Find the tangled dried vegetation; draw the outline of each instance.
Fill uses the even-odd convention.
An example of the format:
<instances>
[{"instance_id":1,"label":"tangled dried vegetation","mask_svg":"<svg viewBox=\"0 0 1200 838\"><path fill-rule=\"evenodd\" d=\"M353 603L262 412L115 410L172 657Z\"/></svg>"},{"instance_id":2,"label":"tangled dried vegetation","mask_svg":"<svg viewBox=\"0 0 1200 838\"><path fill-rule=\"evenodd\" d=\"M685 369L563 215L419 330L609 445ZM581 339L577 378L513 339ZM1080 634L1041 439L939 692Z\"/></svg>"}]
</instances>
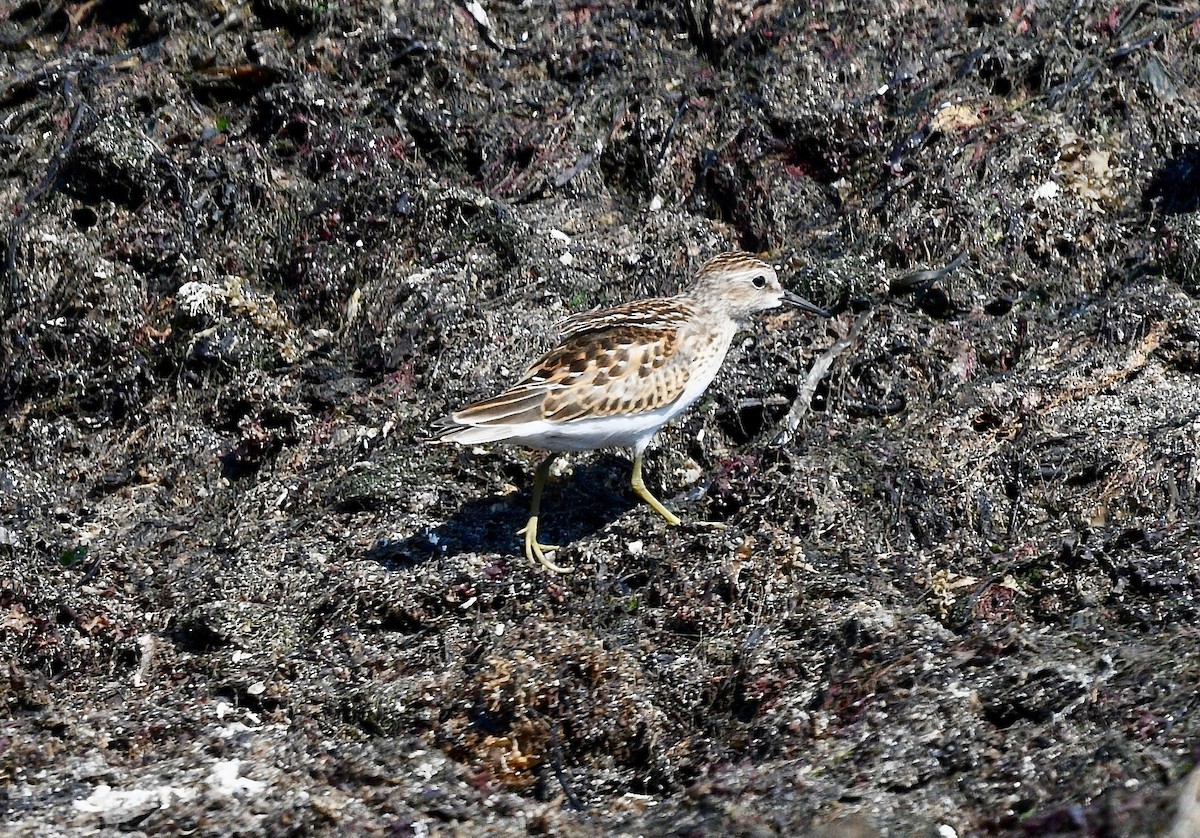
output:
<instances>
[{"instance_id":1,"label":"tangled dried vegetation","mask_svg":"<svg viewBox=\"0 0 1200 838\"><path fill-rule=\"evenodd\" d=\"M1184 829L1197 795L1183 780L1198 758L1200 534L1200 14L1188 5L1068 3L513 2L330 4L293 0L122 3L9 2L0 12L0 192L6 202L0 304L0 809L6 835L93 831L217 834L1141 835ZM689 516L726 520L725 532L671 530L628 497L619 453L577 458L555 479L548 537L581 572L555 579L524 562L517 539L533 455L512 449L431 449L417 444L432 418L512 377L565 313L676 288L709 255L733 247L768 253L789 286L837 312L825 328L780 313L744 338L703 403L661 437L647 479Z\"/></svg>"}]
</instances>

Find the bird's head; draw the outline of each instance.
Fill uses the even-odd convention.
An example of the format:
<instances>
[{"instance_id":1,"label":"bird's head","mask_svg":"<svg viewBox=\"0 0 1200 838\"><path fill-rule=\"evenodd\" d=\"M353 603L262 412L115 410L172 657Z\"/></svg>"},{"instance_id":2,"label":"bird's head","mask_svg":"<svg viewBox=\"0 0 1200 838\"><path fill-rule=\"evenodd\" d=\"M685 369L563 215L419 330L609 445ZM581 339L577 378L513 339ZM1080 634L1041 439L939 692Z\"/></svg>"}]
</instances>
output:
<instances>
[{"instance_id":1,"label":"bird's head","mask_svg":"<svg viewBox=\"0 0 1200 838\"><path fill-rule=\"evenodd\" d=\"M707 305L722 308L736 319L743 319L758 312L788 305L827 317L829 313L805 299L783 288L773 267L759 258L745 252L730 252L713 257L701 267L697 274L693 295Z\"/></svg>"}]
</instances>

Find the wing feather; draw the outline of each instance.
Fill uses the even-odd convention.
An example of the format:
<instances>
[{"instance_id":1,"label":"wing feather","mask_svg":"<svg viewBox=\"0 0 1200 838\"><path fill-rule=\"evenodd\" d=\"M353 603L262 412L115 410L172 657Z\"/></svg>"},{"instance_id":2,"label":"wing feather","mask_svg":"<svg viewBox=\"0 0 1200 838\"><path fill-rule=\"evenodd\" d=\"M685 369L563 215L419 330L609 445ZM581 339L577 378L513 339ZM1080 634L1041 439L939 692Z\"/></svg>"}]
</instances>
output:
<instances>
[{"instance_id":1,"label":"wing feather","mask_svg":"<svg viewBox=\"0 0 1200 838\"><path fill-rule=\"evenodd\" d=\"M526 385L518 385L513 388L488 399L473 404L453 413L451 418L458 424L509 424L517 422L532 421L540 418L541 405L546 395L540 388Z\"/></svg>"},{"instance_id":2,"label":"wing feather","mask_svg":"<svg viewBox=\"0 0 1200 838\"><path fill-rule=\"evenodd\" d=\"M644 412L668 405L680 397L689 381L689 364L679 357L679 328L694 312L679 298L660 298L574 315L560 323L562 336L558 345L530 365L519 382L500 394L462 408L435 424L439 440L464 442L497 441L518 433L516 428L529 422L546 421L558 424L582 419Z\"/></svg>"},{"instance_id":3,"label":"wing feather","mask_svg":"<svg viewBox=\"0 0 1200 838\"><path fill-rule=\"evenodd\" d=\"M677 362L678 331L624 325L599 331L575 333L530 369L530 374L545 377L547 392L542 407L543 418L556 423L587 417L600 417L647 411L669 404L682 394L688 379L688 364Z\"/></svg>"}]
</instances>

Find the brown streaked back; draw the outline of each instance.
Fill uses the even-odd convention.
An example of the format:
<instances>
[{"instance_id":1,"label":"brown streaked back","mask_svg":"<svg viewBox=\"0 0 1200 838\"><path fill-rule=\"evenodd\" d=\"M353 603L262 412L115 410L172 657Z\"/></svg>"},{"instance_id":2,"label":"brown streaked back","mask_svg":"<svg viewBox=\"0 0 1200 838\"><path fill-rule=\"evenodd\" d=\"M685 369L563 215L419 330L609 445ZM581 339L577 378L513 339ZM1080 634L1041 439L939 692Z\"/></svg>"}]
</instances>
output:
<instances>
[{"instance_id":1,"label":"brown streaked back","mask_svg":"<svg viewBox=\"0 0 1200 838\"><path fill-rule=\"evenodd\" d=\"M648 411L670 404L683 393L690 375L686 364L674 362L679 346L678 330L627 325L570 333L560 344L529 367L523 380L505 392L457 411L452 416L455 423L467 425L514 424L536 421L566 422L582 418L603 417Z\"/></svg>"},{"instance_id":2,"label":"brown streaked back","mask_svg":"<svg viewBox=\"0 0 1200 838\"><path fill-rule=\"evenodd\" d=\"M651 330L662 329L676 329L695 314L694 308L678 297L637 300L606 309L597 309L573 315L556 324L563 339L583 332L604 330L614 326L636 326Z\"/></svg>"}]
</instances>

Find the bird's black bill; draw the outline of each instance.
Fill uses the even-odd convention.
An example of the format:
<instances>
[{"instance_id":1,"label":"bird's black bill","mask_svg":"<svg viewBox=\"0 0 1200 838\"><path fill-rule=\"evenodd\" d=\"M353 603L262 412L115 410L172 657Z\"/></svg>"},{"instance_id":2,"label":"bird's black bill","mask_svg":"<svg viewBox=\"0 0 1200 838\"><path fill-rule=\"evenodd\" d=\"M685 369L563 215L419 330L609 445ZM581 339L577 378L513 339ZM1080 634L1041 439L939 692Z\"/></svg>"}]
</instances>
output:
<instances>
[{"instance_id":1,"label":"bird's black bill","mask_svg":"<svg viewBox=\"0 0 1200 838\"><path fill-rule=\"evenodd\" d=\"M785 304L825 317L830 317L831 313L826 310L819 307L798 295L784 289L782 299Z\"/></svg>"}]
</instances>

